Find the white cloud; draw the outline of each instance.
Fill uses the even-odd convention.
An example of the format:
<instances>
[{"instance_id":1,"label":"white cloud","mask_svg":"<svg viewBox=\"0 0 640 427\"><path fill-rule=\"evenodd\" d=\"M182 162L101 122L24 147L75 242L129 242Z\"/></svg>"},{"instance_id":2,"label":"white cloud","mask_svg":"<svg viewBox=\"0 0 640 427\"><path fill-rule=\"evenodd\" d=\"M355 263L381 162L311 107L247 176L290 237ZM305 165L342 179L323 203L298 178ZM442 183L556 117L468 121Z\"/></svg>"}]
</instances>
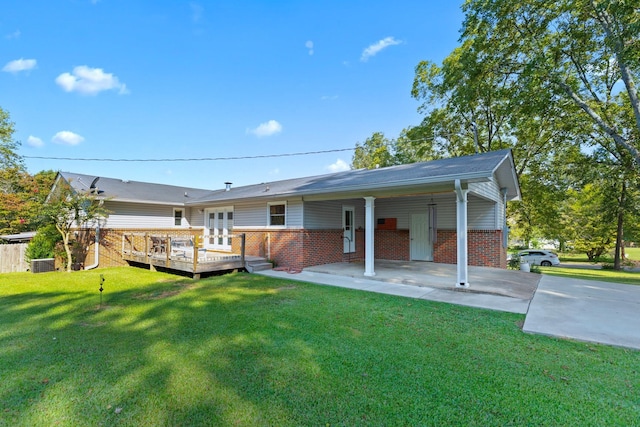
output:
<instances>
[{"instance_id":1,"label":"white cloud","mask_svg":"<svg viewBox=\"0 0 640 427\"><path fill-rule=\"evenodd\" d=\"M350 166L344 161L341 159L337 159L337 161L326 168L332 172L337 172L350 170Z\"/></svg>"},{"instance_id":2,"label":"white cloud","mask_svg":"<svg viewBox=\"0 0 640 427\"><path fill-rule=\"evenodd\" d=\"M32 147L41 147L45 144L44 143L40 138L30 135L27 140L27 145L31 146Z\"/></svg>"},{"instance_id":3,"label":"white cloud","mask_svg":"<svg viewBox=\"0 0 640 427\"><path fill-rule=\"evenodd\" d=\"M125 84L121 83L117 77L110 73L105 73L101 68L92 68L85 66L78 66L73 69L72 74L68 73L60 74L55 81L61 88L67 92L78 92L87 95L95 95L101 91L110 90L118 90L119 94L129 94Z\"/></svg>"},{"instance_id":4,"label":"white cloud","mask_svg":"<svg viewBox=\"0 0 640 427\"><path fill-rule=\"evenodd\" d=\"M281 124L275 120L269 120L268 122L262 123L255 129L247 129L247 133L252 133L258 137L262 137L269 136L279 133L283 129Z\"/></svg>"},{"instance_id":5,"label":"white cloud","mask_svg":"<svg viewBox=\"0 0 640 427\"><path fill-rule=\"evenodd\" d=\"M274 169L270 171L269 170L269 175L279 175L280 173L280 169L278 168L276 168Z\"/></svg>"},{"instance_id":6,"label":"white cloud","mask_svg":"<svg viewBox=\"0 0 640 427\"><path fill-rule=\"evenodd\" d=\"M305 46L308 50L309 55L313 55L314 53L314 45L313 41L310 40L305 43Z\"/></svg>"},{"instance_id":7,"label":"white cloud","mask_svg":"<svg viewBox=\"0 0 640 427\"><path fill-rule=\"evenodd\" d=\"M84 137L81 136L73 132L69 131L60 131L53 136L52 141L57 144L74 146L79 144L84 141Z\"/></svg>"},{"instance_id":8,"label":"white cloud","mask_svg":"<svg viewBox=\"0 0 640 427\"><path fill-rule=\"evenodd\" d=\"M320 99L323 101L330 101L338 99L338 95L324 95L323 97L322 95Z\"/></svg>"},{"instance_id":9,"label":"white cloud","mask_svg":"<svg viewBox=\"0 0 640 427\"><path fill-rule=\"evenodd\" d=\"M397 40L393 37L387 37L371 45L365 49L362 53L360 60L366 62L369 58L374 56L384 49L390 46L402 44L402 41Z\"/></svg>"},{"instance_id":10,"label":"white cloud","mask_svg":"<svg viewBox=\"0 0 640 427\"><path fill-rule=\"evenodd\" d=\"M16 73L23 71L27 71L32 69L36 67L37 63L36 59L26 59L20 58L22 59L14 60L9 62L3 67L2 71Z\"/></svg>"}]
</instances>

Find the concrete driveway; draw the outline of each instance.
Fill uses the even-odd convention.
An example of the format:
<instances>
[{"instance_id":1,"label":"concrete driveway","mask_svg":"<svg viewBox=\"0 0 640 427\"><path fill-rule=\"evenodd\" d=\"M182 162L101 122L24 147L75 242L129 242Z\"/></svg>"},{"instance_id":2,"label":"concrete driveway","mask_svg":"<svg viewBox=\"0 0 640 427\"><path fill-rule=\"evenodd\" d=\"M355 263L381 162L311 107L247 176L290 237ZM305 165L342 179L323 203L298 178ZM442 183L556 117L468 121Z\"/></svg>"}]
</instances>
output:
<instances>
[{"instance_id":1,"label":"concrete driveway","mask_svg":"<svg viewBox=\"0 0 640 427\"><path fill-rule=\"evenodd\" d=\"M528 332L625 347L640 349L640 286L574 279L543 275L529 307L523 329Z\"/></svg>"}]
</instances>

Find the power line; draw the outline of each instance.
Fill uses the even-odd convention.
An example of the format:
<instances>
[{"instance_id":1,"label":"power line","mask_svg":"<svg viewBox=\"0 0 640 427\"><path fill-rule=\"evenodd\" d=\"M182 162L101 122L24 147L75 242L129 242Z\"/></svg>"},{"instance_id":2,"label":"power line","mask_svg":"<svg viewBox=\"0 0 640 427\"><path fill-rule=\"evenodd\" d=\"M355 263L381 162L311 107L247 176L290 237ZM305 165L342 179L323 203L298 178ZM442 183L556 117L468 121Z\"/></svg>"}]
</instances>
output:
<instances>
[{"instance_id":1,"label":"power line","mask_svg":"<svg viewBox=\"0 0 640 427\"><path fill-rule=\"evenodd\" d=\"M143 159L111 158L82 158L64 157L42 156L22 156L23 158L28 159L53 160L76 161L113 162L189 162L212 161L241 160L272 158L323 154L350 151L353 151L362 147L359 142L355 147L348 148L314 151L289 153L273 154L245 156L217 157L189 158L159 158L155 159L151 158ZM403 142L415 143L416 142L423 142L435 140L435 136L430 138L421 138L412 140L403 138ZM399 139L390 139L384 138L391 144L397 143Z\"/></svg>"},{"instance_id":2,"label":"power line","mask_svg":"<svg viewBox=\"0 0 640 427\"><path fill-rule=\"evenodd\" d=\"M80 161L116 162L183 162L206 161L242 160L268 158L299 156L321 154L349 151L352 151L356 149L355 147L351 148L337 149L316 151L262 155L244 156L220 157L190 158L175 158L153 159L99 158L82 158L60 157L38 156L21 156L24 158L32 159L55 160Z\"/></svg>"}]
</instances>

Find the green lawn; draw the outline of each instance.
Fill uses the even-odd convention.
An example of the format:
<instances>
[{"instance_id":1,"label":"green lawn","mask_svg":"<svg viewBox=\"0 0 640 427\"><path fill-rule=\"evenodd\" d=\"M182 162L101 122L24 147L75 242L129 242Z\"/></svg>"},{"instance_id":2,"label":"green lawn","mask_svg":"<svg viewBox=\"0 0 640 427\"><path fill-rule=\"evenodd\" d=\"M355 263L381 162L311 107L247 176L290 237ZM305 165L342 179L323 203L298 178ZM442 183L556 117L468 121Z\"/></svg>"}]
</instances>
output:
<instances>
[{"instance_id":1,"label":"green lawn","mask_svg":"<svg viewBox=\"0 0 640 427\"><path fill-rule=\"evenodd\" d=\"M525 334L519 329L525 316L241 274L222 276L197 281L131 268L120 268L85 272L0 275L0 426L166 425L267 426L442 425L637 425L640 415L640 352L631 350ZM102 307L98 290L100 273L106 278Z\"/></svg>"},{"instance_id":2,"label":"green lawn","mask_svg":"<svg viewBox=\"0 0 640 427\"><path fill-rule=\"evenodd\" d=\"M633 248L625 248L625 252L629 259L635 261L640 261L640 247L635 247Z\"/></svg>"},{"instance_id":3,"label":"green lawn","mask_svg":"<svg viewBox=\"0 0 640 427\"><path fill-rule=\"evenodd\" d=\"M583 269L560 267L556 266L554 267L539 267L540 271L545 274L569 278L592 280L627 284L632 285L640 285L640 272L618 271L607 269L602 269L598 270L594 269Z\"/></svg>"}]
</instances>

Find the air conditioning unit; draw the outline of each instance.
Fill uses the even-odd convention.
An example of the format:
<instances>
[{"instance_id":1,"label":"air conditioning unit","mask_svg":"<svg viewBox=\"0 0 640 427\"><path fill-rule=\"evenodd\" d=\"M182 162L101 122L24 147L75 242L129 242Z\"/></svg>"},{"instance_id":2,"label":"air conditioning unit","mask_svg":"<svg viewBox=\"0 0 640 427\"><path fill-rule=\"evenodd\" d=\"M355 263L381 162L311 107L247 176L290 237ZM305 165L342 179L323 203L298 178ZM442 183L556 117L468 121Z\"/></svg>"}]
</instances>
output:
<instances>
[{"instance_id":1,"label":"air conditioning unit","mask_svg":"<svg viewBox=\"0 0 640 427\"><path fill-rule=\"evenodd\" d=\"M46 258L44 259L35 259L31 260L31 272L34 273L50 272L55 271L55 258Z\"/></svg>"}]
</instances>

